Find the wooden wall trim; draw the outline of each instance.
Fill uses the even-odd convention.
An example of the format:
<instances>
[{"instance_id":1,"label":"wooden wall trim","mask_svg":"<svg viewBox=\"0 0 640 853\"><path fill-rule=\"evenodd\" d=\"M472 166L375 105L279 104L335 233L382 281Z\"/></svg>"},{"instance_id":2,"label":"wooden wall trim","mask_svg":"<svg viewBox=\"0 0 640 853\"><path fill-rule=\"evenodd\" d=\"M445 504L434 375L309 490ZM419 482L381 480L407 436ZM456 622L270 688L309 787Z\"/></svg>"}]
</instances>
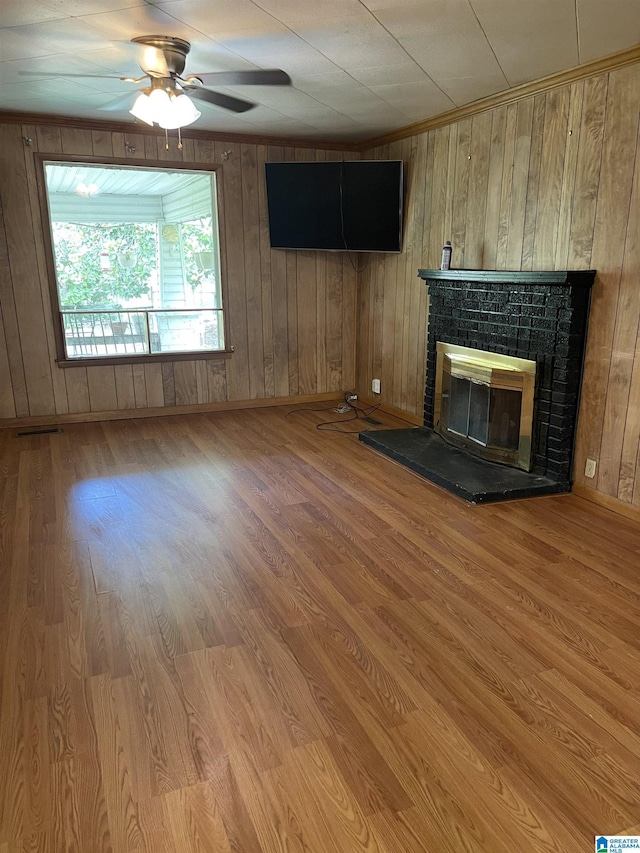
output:
<instances>
[{"instance_id":1,"label":"wooden wall trim","mask_svg":"<svg viewBox=\"0 0 640 853\"><path fill-rule=\"evenodd\" d=\"M290 405L296 405L335 400L339 403L343 402L344 394L339 392L325 392L317 394L233 401L223 401L204 404L158 407L151 408L75 413L0 420L0 429L32 428L67 424L127 419L142 419L152 417L218 412Z\"/></svg>"},{"instance_id":2,"label":"wooden wall trim","mask_svg":"<svg viewBox=\"0 0 640 853\"><path fill-rule=\"evenodd\" d=\"M574 484L572 491L575 495L605 508L632 520L640 522L640 507L632 504L626 503L616 498L579 484Z\"/></svg>"},{"instance_id":3,"label":"wooden wall trim","mask_svg":"<svg viewBox=\"0 0 640 853\"><path fill-rule=\"evenodd\" d=\"M568 70L556 73L534 81L517 86L397 130L379 137L367 140L359 145L361 152L455 123L487 111L532 97L569 84L615 70L640 62L640 44L631 48Z\"/></svg>"},{"instance_id":4,"label":"wooden wall trim","mask_svg":"<svg viewBox=\"0 0 640 853\"><path fill-rule=\"evenodd\" d=\"M132 135L151 136L164 139L160 130L140 123L121 121L106 121L76 117L12 111L0 111L0 123L71 128L111 133L116 132ZM190 129L182 132L182 140L200 140L212 142L246 143L256 145L285 146L298 148L349 151L360 151L363 143L328 140L301 139L288 137L244 134L226 134L206 130Z\"/></svg>"}]
</instances>

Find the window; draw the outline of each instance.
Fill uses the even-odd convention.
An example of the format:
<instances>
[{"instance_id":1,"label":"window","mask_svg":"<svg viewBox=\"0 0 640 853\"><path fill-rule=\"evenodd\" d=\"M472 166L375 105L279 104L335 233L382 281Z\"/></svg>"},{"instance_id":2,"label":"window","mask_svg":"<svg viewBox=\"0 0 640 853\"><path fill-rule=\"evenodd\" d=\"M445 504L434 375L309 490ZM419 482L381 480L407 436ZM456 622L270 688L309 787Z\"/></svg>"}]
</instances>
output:
<instances>
[{"instance_id":1,"label":"window","mask_svg":"<svg viewBox=\"0 0 640 853\"><path fill-rule=\"evenodd\" d=\"M43 163L52 240L53 263L64 360L162 357L168 354L207 353L225 350L218 235L215 172L180 169L47 161Z\"/></svg>"}]
</instances>

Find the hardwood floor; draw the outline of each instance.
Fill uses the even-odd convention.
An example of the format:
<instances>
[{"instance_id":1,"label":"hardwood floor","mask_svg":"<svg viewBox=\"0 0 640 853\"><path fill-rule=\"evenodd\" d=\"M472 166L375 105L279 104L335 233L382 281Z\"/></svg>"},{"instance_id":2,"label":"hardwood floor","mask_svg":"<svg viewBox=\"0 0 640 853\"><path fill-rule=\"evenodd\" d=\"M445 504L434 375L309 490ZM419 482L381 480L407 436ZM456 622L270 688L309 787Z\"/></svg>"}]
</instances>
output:
<instances>
[{"instance_id":1,"label":"hardwood floor","mask_svg":"<svg viewBox=\"0 0 640 853\"><path fill-rule=\"evenodd\" d=\"M445 851L449 853L582 853L593 848L593 835L639 832L640 813L640 527L572 495L477 507L466 505L346 436L313 429L325 415L273 409L67 426L61 434L18 438L0 431L0 853L21 851L285 853Z\"/></svg>"}]
</instances>

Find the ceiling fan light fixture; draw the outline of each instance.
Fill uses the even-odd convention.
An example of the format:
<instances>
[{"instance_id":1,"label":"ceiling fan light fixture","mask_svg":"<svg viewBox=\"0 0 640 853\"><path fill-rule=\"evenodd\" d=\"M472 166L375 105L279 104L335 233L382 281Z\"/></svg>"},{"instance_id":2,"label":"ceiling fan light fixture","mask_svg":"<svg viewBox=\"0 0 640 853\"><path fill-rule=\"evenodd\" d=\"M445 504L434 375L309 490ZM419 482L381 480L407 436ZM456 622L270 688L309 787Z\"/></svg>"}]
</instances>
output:
<instances>
[{"instance_id":1,"label":"ceiling fan light fixture","mask_svg":"<svg viewBox=\"0 0 640 853\"><path fill-rule=\"evenodd\" d=\"M159 126L165 129L175 129L184 127L191 124L201 116L201 112L197 109L191 100L187 95L180 94L169 99L169 107L164 113L161 119L157 119Z\"/></svg>"},{"instance_id":2,"label":"ceiling fan light fixture","mask_svg":"<svg viewBox=\"0 0 640 853\"><path fill-rule=\"evenodd\" d=\"M151 126L154 124L154 115L153 106L147 93L143 91L137 98L133 106L129 111L133 116L146 123Z\"/></svg>"},{"instance_id":3,"label":"ceiling fan light fixture","mask_svg":"<svg viewBox=\"0 0 640 853\"><path fill-rule=\"evenodd\" d=\"M170 101L170 97L167 91L163 88L153 88L149 95L149 101L153 108L155 115L161 115L165 111L169 109Z\"/></svg>"},{"instance_id":4,"label":"ceiling fan light fixture","mask_svg":"<svg viewBox=\"0 0 640 853\"><path fill-rule=\"evenodd\" d=\"M155 88L148 92L144 92L139 95L130 111L132 115L150 125L157 124L164 129L176 129L184 127L196 121L201 115L189 97L183 94L168 93L165 89Z\"/></svg>"}]
</instances>

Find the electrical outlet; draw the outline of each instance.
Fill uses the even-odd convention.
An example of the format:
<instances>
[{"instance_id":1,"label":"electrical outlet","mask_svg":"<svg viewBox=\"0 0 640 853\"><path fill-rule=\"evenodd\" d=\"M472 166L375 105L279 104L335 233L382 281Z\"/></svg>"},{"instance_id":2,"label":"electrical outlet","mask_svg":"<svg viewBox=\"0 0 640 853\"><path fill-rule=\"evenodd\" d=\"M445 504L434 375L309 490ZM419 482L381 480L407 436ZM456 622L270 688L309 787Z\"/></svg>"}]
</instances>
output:
<instances>
[{"instance_id":1,"label":"electrical outlet","mask_svg":"<svg viewBox=\"0 0 640 853\"><path fill-rule=\"evenodd\" d=\"M345 398L347 403L356 402L358 398L357 393L353 392L348 392L345 394Z\"/></svg>"},{"instance_id":2,"label":"electrical outlet","mask_svg":"<svg viewBox=\"0 0 640 853\"><path fill-rule=\"evenodd\" d=\"M590 478L594 478L596 471L596 460L591 459L587 459L585 466L585 477Z\"/></svg>"},{"instance_id":3,"label":"electrical outlet","mask_svg":"<svg viewBox=\"0 0 640 853\"><path fill-rule=\"evenodd\" d=\"M380 394L381 392L381 386L380 379L374 378L372 381L372 392L376 394Z\"/></svg>"}]
</instances>

